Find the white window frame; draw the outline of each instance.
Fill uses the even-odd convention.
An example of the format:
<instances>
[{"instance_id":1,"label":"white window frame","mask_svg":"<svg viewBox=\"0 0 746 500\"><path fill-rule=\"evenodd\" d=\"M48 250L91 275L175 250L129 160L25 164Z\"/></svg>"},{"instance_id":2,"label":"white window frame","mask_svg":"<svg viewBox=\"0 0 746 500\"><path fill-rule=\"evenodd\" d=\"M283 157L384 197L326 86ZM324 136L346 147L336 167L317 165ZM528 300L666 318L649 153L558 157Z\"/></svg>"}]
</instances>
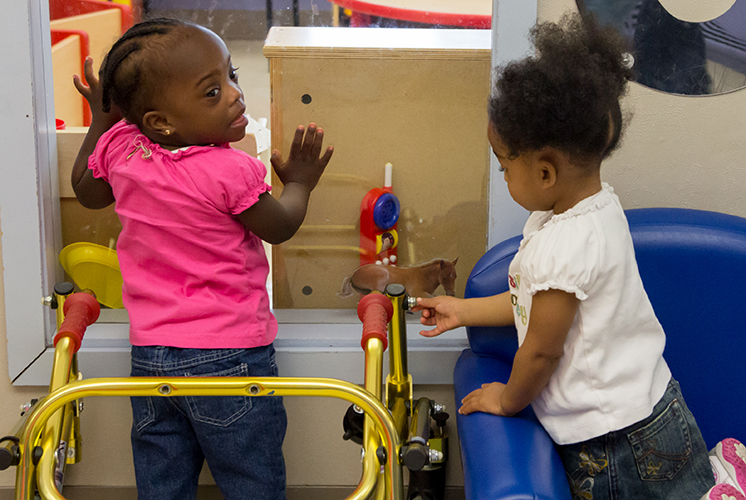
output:
<instances>
[{"instance_id":1,"label":"white window frame","mask_svg":"<svg viewBox=\"0 0 746 500\"><path fill-rule=\"evenodd\" d=\"M51 46L48 7L46 0L27 0L23 2L9 2L0 21L0 44L14 49L3 51L0 85L5 91L0 109L0 147L5 152L0 168L0 222L9 376L14 385L44 386L49 383L53 354L52 339L55 328L54 313L41 302L63 275L56 257L61 249L61 234L51 58ZM354 311L283 311L276 311L280 325L277 341L278 363L286 376L327 376L361 383L363 355L360 345L360 325ZM418 384L451 384L454 363L468 343L463 328L434 339L424 339L417 335L420 323L412 322L408 327L408 367ZM89 328L79 355L81 367L86 377L129 375L129 347L126 323L99 323ZM493 0L492 59L495 64L525 55L530 50L524 34L536 22L536 4L523 0ZM491 182L488 246L519 233L528 215L510 199L493 157L491 164Z\"/></svg>"}]
</instances>

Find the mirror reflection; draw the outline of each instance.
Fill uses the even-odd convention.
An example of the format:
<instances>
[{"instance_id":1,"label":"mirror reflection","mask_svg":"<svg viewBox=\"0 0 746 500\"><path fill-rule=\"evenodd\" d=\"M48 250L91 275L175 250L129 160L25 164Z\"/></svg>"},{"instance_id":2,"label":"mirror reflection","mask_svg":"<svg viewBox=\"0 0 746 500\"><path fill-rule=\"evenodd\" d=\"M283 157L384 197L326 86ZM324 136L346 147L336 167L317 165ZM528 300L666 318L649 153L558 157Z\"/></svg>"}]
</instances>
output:
<instances>
[{"instance_id":1,"label":"mirror reflection","mask_svg":"<svg viewBox=\"0 0 746 500\"><path fill-rule=\"evenodd\" d=\"M122 227L113 205L101 210L87 210L77 201L70 185L70 170L91 117L86 103L71 85L71 74L82 74L82 61L90 54L97 68L112 44L131 25L145 19L164 17L190 21L211 29L224 39L238 73L250 122L246 140L232 145L260 158L269 169L270 149L279 149L285 158L295 127L313 121L324 127L327 143L336 147L334 156L314 192L304 224L290 241L267 249L272 268L269 286L274 309L355 309L357 301L340 293L345 279L359 267L370 263L412 268L436 261L453 264L461 279L439 284L435 294L454 293L462 296L466 276L486 248L489 162L484 124L486 99L489 94L491 0L456 0L435 5L427 0L201 0L49 0L51 25L59 35L53 38L56 113L62 124L57 133L63 248L84 244L108 255L115 251ZM377 201L394 195L400 205L395 210ZM397 213L396 219L376 222L379 207L382 214ZM373 192L377 195L370 211L361 206ZM278 195L283 185L268 175ZM82 281L67 273L80 288ZM477 35L467 29L481 29Z\"/></svg>"},{"instance_id":2,"label":"mirror reflection","mask_svg":"<svg viewBox=\"0 0 746 500\"><path fill-rule=\"evenodd\" d=\"M695 8L702 11L700 18L707 19L700 22L684 21L669 11L671 1L663 3L658 0L577 0L578 10L595 14L600 21L617 29L629 42L630 52L633 56L637 82L648 87L668 93L687 95L704 95L726 93L746 86L746 0L736 0L725 12L717 11L718 2L697 2ZM715 12L708 17L708 10Z\"/></svg>"}]
</instances>

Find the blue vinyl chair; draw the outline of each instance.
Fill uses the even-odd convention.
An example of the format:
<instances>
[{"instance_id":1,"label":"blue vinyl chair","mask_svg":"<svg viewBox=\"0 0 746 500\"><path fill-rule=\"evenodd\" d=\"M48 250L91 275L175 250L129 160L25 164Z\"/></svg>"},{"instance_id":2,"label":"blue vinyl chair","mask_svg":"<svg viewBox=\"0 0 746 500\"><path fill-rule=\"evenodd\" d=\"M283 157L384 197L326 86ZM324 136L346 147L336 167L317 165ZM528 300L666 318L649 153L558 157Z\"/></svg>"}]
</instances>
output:
<instances>
[{"instance_id":1,"label":"blue vinyl chair","mask_svg":"<svg viewBox=\"0 0 746 500\"><path fill-rule=\"evenodd\" d=\"M701 429L709 449L726 436L746 440L746 392L744 388L746 357L746 219L719 213L687 209L652 208L628 210L627 214L639 268L645 288L667 336L664 355ZM529 407L514 417L501 417L480 413L457 417L467 500L570 500L570 493L563 467L552 442ZM514 327L468 327L467 331L470 347L461 354L454 371L456 407L464 396L484 383L508 380L517 346L517 337ZM483 297L507 291L508 267L518 248L520 236L494 246L478 261L467 281L465 297Z\"/></svg>"}]
</instances>

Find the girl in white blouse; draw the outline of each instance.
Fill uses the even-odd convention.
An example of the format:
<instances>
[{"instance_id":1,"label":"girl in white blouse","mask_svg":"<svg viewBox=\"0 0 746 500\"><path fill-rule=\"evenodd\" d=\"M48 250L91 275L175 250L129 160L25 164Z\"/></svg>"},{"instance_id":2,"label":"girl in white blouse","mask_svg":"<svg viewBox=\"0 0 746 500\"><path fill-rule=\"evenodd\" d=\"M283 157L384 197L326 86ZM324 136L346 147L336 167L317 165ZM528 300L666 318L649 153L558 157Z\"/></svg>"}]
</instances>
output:
<instances>
[{"instance_id":1,"label":"girl in white blouse","mask_svg":"<svg viewBox=\"0 0 746 500\"><path fill-rule=\"evenodd\" d=\"M567 15L560 23L541 23L531 31L537 55L499 67L490 109L489 140L513 199L531 213L518 251L509 268L509 291L493 297L466 299L444 297L417 300L423 324L436 327L420 334L431 337L458 326L516 325L519 345L508 384L496 382L484 385L464 398L459 413L465 415L479 411L508 417L530 405L557 446L564 464L574 499L698 499L715 484L704 440L662 355L666 338L640 280L628 224L618 198L600 176L601 163L617 145L623 128L619 101L632 74L622 39L613 30L600 27L593 19Z\"/></svg>"}]
</instances>

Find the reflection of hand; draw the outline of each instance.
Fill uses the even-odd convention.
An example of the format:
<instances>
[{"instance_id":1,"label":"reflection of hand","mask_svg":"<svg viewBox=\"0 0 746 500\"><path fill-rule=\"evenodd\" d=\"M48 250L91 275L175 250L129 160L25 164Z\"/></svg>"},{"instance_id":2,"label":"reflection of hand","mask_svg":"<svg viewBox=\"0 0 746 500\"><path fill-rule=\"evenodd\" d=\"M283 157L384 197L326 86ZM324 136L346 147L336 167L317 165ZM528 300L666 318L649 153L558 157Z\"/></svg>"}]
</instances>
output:
<instances>
[{"instance_id":1,"label":"reflection of hand","mask_svg":"<svg viewBox=\"0 0 746 500\"><path fill-rule=\"evenodd\" d=\"M501 396L505 389L505 384L497 382L487 384L483 384L480 389L476 389L463 398L461 408L457 411L464 416L474 412L483 412L501 416L513 416L504 411L500 403Z\"/></svg>"},{"instance_id":2,"label":"reflection of hand","mask_svg":"<svg viewBox=\"0 0 746 500\"><path fill-rule=\"evenodd\" d=\"M417 305L411 310L416 311L422 311L421 324L428 326L437 326L433 329L420 331L420 335L427 337L434 337L452 329L462 326L459 316L462 313L460 307L464 300L448 296L439 296L431 298L417 298Z\"/></svg>"},{"instance_id":3,"label":"reflection of hand","mask_svg":"<svg viewBox=\"0 0 746 500\"><path fill-rule=\"evenodd\" d=\"M272 166L282 183L286 184L294 182L305 185L309 190L313 190L327 165L333 153L333 147L328 147L324 155L320 156L323 143L324 132L321 128L317 129L316 124L310 122L307 132L301 124L296 130L287 161L283 161L278 150L273 151L271 162Z\"/></svg>"}]
</instances>

